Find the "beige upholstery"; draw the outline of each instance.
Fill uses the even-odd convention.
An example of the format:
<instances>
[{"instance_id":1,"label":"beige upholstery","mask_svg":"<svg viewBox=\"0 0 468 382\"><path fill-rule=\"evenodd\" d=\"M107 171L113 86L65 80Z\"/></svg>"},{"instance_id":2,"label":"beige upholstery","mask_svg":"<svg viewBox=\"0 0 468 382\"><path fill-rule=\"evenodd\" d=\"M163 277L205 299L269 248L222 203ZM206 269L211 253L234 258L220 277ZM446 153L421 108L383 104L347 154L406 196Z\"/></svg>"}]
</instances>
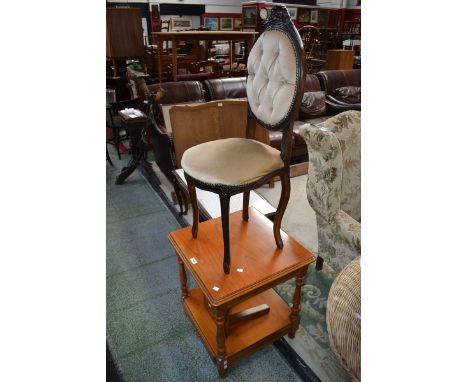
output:
<instances>
[{"instance_id":1,"label":"beige upholstery","mask_svg":"<svg viewBox=\"0 0 468 382\"><path fill-rule=\"evenodd\" d=\"M297 79L296 77L297 69L294 50L291 42L287 35L283 32L274 30L265 32L260 36L249 54L247 66L248 71L247 84L247 96L251 110L258 119L270 125L275 125L282 121L291 109L293 105Z\"/></svg>"},{"instance_id":2,"label":"beige upholstery","mask_svg":"<svg viewBox=\"0 0 468 382\"><path fill-rule=\"evenodd\" d=\"M231 186L251 183L272 172L283 167L284 164L280 156L280 152L274 148L257 141L244 138L229 138L204 143L187 149L182 156L181 165L184 171L190 176L204 183L211 184L221 184Z\"/></svg>"}]
</instances>

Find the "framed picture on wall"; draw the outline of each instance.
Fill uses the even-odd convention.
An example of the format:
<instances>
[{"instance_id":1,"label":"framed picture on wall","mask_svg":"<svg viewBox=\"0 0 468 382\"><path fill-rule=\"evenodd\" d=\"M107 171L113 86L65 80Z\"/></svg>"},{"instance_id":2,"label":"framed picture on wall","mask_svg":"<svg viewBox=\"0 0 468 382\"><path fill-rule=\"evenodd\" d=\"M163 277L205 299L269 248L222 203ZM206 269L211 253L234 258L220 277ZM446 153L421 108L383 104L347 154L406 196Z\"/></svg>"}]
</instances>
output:
<instances>
[{"instance_id":1,"label":"framed picture on wall","mask_svg":"<svg viewBox=\"0 0 468 382\"><path fill-rule=\"evenodd\" d=\"M192 29L192 20L188 18L171 18L171 30L178 31L183 30Z\"/></svg>"},{"instance_id":2,"label":"framed picture on wall","mask_svg":"<svg viewBox=\"0 0 468 382\"><path fill-rule=\"evenodd\" d=\"M310 23L318 23L318 11L316 10L311 10L310 13Z\"/></svg>"},{"instance_id":3,"label":"framed picture on wall","mask_svg":"<svg viewBox=\"0 0 468 382\"><path fill-rule=\"evenodd\" d=\"M309 23L311 14L310 10L307 8L299 8L298 10L297 17L297 21L300 23Z\"/></svg>"},{"instance_id":4,"label":"framed picture on wall","mask_svg":"<svg viewBox=\"0 0 468 382\"><path fill-rule=\"evenodd\" d=\"M287 9L289 13L291 20L296 20L297 16L297 8L291 8L287 7Z\"/></svg>"},{"instance_id":5,"label":"framed picture on wall","mask_svg":"<svg viewBox=\"0 0 468 382\"><path fill-rule=\"evenodd\" d=\"M233 30L233 18L220 18L220 30Z\"/></svg>"},{"instance_id":6,"label":"framed picture on wall","mask_svg":"<svg viewBox=\"0 0 468 382\"><path fill-rule=\"evenodd\" d=\"M242 8L243 14L243 27L256 27L257 21L257 10L256 6L247 6L249 7L244 7Z\"/></svg>"},{"instance_id":7,"label":"framed picture on wall","mask_svg":"<svg viewBox=\"0 0 468 382\"><path fill-rule=\"evenodd\" d=\"M242 19L240 18L235 18L234 21L234 28L241 28L242 26Z\"/></svg>"},{"instance_id":8,"label":"framed picture on wall","mask_svg":"<svg viewBox=\"0 0 468 382\"><path fill-rule=\"evenodd\" d=\"M216 17L204 17L204 27L209 28L213 31L216 30L218 30L218 18Z\"/></svg>"}]
</instances>

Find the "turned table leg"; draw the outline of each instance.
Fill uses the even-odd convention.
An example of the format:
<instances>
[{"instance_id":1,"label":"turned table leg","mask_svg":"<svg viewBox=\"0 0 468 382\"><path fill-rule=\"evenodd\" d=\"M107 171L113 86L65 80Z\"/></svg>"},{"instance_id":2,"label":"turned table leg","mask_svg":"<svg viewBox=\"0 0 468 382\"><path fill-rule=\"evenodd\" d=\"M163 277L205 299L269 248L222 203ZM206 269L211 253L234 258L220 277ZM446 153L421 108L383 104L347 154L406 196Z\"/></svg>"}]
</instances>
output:
<instances>
[{"instance_id":1,"label":"turned table leg","mask_svg":"<svg viewBox=\"0 0 468 382\"><path fill-rule=\"evenodd\" d=\"M227 362L227 357L225 345L226 336L225 327L226 308L217 307L215 310L215 315L217 330L216 334L217 346L216 365L217 363L218 373L221 378L225 377L227 370L228 365Z\"/></svg>"},{"instance_id":2,"label":"turned table leg","mask_svg":"<svg viewBox=\"0 0 468 382\"><path fill-rule=\"evenodd\" d=\"M182 296L182 300L183 300L189 296L187 285L187 278L183 261L182 261L178 255L177 254L177 259L179 266L179 276L181 287Z\"/></svg>"},{"instance_id":3,"label":"turned table leg","mask_svg":"<svg viewBox=\"0 0 468 382\"><path fill-rule=\"evenodd\" d=\"M293 298L293 304L291 308L291 312L290 316L291 326L288 335L289 338L294 338L297 330L299 326L300 319L299 315L301 298L302 288L304 281L305 275L306 277L308 267L303 267L299 272L296 278L296 286Z\"/></svg>"}]
</instances>

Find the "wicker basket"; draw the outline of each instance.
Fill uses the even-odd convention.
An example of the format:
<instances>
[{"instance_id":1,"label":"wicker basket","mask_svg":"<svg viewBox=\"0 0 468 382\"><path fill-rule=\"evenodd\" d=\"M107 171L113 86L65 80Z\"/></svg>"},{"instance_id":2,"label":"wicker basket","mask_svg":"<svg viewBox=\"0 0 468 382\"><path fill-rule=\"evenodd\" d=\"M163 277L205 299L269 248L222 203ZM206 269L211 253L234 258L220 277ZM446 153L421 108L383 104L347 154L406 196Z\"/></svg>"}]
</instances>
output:
<instances>
[{"instance_id":1,"label":"wicker basket","mask_svg":"<svg viewBox=\"0 0 468 382\"><path fill-rule=\"evenodd\" d=\"M361 377L361 348L361 285L360 278L361 274L360 263L360 257L357 257L346 266L340 273L334 281L330 290L327 304L326 319L330 343L332 349L339 359L354 381L359 381Z\"/></svg>"}]
</instances>

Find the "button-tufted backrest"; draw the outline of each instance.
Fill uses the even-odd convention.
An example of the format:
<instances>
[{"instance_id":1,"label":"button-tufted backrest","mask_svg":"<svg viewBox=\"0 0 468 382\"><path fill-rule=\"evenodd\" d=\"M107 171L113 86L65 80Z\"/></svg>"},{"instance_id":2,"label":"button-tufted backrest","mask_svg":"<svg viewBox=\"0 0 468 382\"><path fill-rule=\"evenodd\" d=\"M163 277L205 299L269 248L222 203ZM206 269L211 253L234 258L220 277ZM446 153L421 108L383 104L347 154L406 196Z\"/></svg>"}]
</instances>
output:
<instances>
[{"instance_id":1,"label":"button-tufted backrest","mask_svg":"<svg viewBox=\"0 0 468 382\"><path fill-rule=\"evenodd\" d=\"M249 54L247 66L248 73L247 82L247 96L250 109L255 118L265 127L272 130L277 130L285 127L290 121L295 111L298 98L302 98L302 92L303 70L303 54L302 43L296 30L288 16L286 20L273 20L273 23L267 23L264 32L260 35Z\"/></svg>"}]
</instances>

